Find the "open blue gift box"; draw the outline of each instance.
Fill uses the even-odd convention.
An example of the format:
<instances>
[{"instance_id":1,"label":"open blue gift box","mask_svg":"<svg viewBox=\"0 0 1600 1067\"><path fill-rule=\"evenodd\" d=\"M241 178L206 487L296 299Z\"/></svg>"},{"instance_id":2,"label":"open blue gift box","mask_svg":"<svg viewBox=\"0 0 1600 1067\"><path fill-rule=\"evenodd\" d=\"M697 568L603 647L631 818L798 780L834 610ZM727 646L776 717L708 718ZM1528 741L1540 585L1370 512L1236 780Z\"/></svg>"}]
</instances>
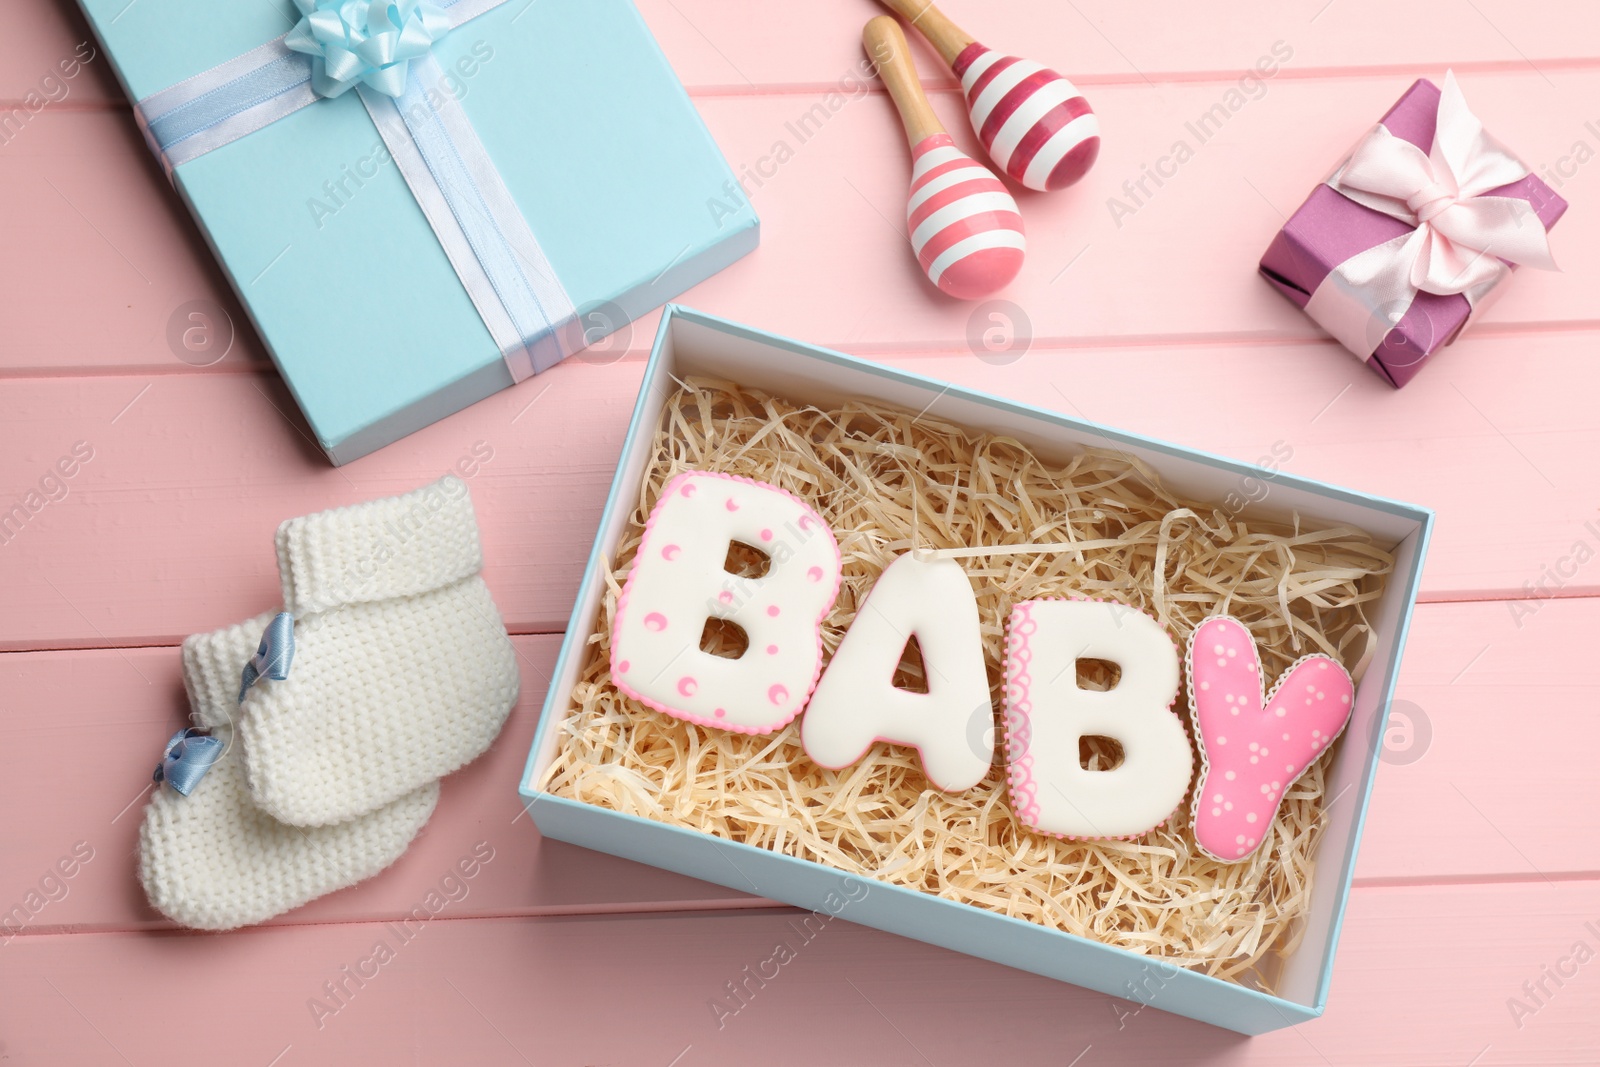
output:
<instances>
[{"instance_id":1,"label":"open blue gift box","mask_svg":"<svg viewBox=\"0 0 1600 1067\"><path fill-rule=\"evenodd\" d=\"M629 0L412 0L390 5L192 0L80 0L174 185L191 209L326 453L334 463L348 462L545 369L711 275L757 246L760 225L722 156ZM356 10L412 14L403 32L374 42L366 60L330 45L322 56L294 49L316 27ZM352 66L372 76L337 84Z\"/></svg>"},{"instance_id":2,"label":"open blue gift box","mask_svg":"<svg viewBox=\"0 0 1600 1067\"><path fill-rule=\"evenodd\" d=\"M1394 568L1372 610L1373 642L1356 690L1351 721L1328 766L1325 788L1330 797L1317 856L1316 878L1298 946L1282 963L1271 993L1063 931L812 861L572 798L546 789L548 773L566 741L578 685L608 587L606 570L633 523L663 413L678 382L697 377L738 384L794 402L828 408L853 400L882 403L1020 442L1046 463L1065 463L1081 448L1113 448L1157 473L1168 490L1200 500L1219 500L1264 472L1261 468L1011 401L792 340L673 305L664 313L611 488L518 790L541 834L1026 970L1251 1035L1308 1022L1323 1013L1394 688L1434 518L1430 510L1280 472L1273 473L1271 499L1251 508L1252 518L1359 526L1394 555Z\"/></svg>"}]
</instances>

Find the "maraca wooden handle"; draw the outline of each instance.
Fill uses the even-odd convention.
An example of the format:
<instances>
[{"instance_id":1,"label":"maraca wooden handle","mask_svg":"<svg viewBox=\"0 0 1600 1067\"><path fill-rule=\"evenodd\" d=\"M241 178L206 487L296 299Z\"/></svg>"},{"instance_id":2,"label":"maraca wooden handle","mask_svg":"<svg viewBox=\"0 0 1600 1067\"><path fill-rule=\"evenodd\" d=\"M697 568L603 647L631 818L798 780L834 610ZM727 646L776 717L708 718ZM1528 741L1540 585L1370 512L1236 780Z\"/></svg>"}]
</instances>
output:
<instances>
[{"instance_id":1,"label":"maraca wooden handle","mask_svg":"<svg viewBox=\"0 0 1600 1067\"><path fill-rule=\"evenodd\" d=\"M880 16L868 21L863 32L863 45L899 111L909 144L914 147L928 137L946 131L933 110L922 88L910 56L908 43L897 21L891 16Z\"/></svg>"},{"instance_id":2,"label":"maraca wooden handle","mask_svg":"<svg viewBox=\"0 0 1600 1067\"><path fill-rule=\"evenodd\" d=\"M949 20L930 0L880 0L884 5L902 16L921 32L939 52L947 64L953 64L956 58L975 39Z\"/></svg>"}]
</instances>

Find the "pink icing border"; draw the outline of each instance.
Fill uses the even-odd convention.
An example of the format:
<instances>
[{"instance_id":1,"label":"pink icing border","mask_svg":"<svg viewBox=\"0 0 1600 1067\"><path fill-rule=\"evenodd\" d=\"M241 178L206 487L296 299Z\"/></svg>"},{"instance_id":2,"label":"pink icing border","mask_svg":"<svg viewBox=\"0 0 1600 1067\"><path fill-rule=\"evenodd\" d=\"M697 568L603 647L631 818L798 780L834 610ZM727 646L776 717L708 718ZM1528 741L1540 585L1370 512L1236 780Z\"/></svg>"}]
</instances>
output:
<instances>
[{"instance_id":1,"label":"pink icing border","mask_svg":"<svg viewBox=\"0 0 1600 1067\"><path fill-rule=\"evenodd\" d=\"M612 627L612 644L608 664L612 683L626 696L660 713L698 725L751 735L769 734L785 727L803 712L821 676L823 647L821 625L835 603L842 580L842 559L837 540L830 526L810 504L787 490L755 479L718 472L691 469L681 472L670 479L648 517L627 579L620 594ZM766 727L748 727L698 715L662 704L639 693L620 678L617 666L617 639L637 571L637 561L649 548L658 510L673 494L681 483L695 477L711 477L771 490L788 497L815 520L819 530L827 536L835 561L835 577L832 588L815 621L816 640L815 665L809 686L791 714L786 718Z\"/></svg>"},{"instance_id":2,"label":"pink icing border","mask_svg":"<svg viewBox=\"0 0 1600 1067\"><path fill-rule=\"evenodd\" d=\"M1014 763L1011 759L1013 720L1031 733L1031 677L1024 668L1013 672L1014 650L1026 653L1031 661L1030 641L1017 630L1016 623L1019 615L1026 621L1032 621L1031 605L1044 602L1069 601L1115 604L1155 621L1172 643L1175 655L1182 656L1182 651L1168 628L1148 613L1117 601L1104 598L1058 596L1033 598L1013 605L1007 619L1005 708L1004 721L1009 785L1013 807L1019 819L1030 832L1063 840L1136 840L1166 825L1171 813L1154 825L1134 834L1078 837L1039 828L1036 824L1040 814L1036 784L1031 773L1033 763L1031 750ZM1188 787L1172 811L1180 811L1191 797L1196 797L1194 753L1199 746L1196 733L1184 717L1173 711L1178 695L1176 691L1166 708L1184 727L1189 741L1191 762ZM1013 685L1021 696L1013 699ZM1186 670L1186 664L1180 660L1180 671Z\"/></svg>"},{"instance_id":3,"label":"pink icing border","mask_svg":"<svg viewBox=\"0 0 1600 1067\"><path fill-rule=\"evenodd\" d=\"M1239 626L1252 641L1259 666L1260 662L1259 646L1249 628L1240 620L1225 613L1204 617L1191 633L1185 647L1183 664L1187 689L1192 747L1200 753L1200 773L1191 790L1190 813L1192 826L1196 824L1204 794L1200 784L1209 780L1210 762L1200 729L1198 709L1195 699L1193 661L1195 641L1207 624L1219 620L1226 620ZM1356 686L1353 678L1342 664L1323 653L1309 653L1298 658L1281 671L1271 687L1263 692L1261 708L1269 707L1282 684L1302 665L1315 659L1326 659L1350 681L1352 690L1349 711L1340 727L1331 736L1321 752L1317 754L1296 774L1285 783L1266 826L1274 825L1289 789L1309 772L1318 759L1330 752L1348 727L1354 716ZM1239 863L1250 859L1265 845L1267 836L1264 831L1256 844L1241 855L1230 857L1218 857L1203 846L1197 834L1193 835L1198 849L1208 857L1222 863ZM1261 685L1264 671L1258 666L1257 684Z\"/></svg>"}]
</instances>

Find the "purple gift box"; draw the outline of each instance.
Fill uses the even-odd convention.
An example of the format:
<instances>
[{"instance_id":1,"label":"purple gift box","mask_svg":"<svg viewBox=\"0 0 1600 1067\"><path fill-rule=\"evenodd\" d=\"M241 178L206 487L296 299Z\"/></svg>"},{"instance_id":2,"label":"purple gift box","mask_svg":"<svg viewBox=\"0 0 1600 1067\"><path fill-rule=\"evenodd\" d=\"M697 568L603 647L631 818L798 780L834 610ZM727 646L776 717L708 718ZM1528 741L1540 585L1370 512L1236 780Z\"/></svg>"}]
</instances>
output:
<instances>
[{"instance_id":1,"label":"purple gift box","mask_svg":"<svg viewBox=\"0 0 1600 1067\"><path fill-rule=\"evenodd\" d=\"M1404 221L1358 203L1325 183L1319 184L1277 235L1260 261L1260 273L1273 287L1303 310L1332 270L1353 257L1413 230ZM1370 367L1397 388L1406 384L1435 352L1454 341L1474 309L1466 296L1419 292L1397 322L1375 314L1366 353L1358 352ZM1431 82L1420 78L1380 120L1390 133L1428 153L1434 139L1442 91ZM1548 231L1566 210L1568 203L1541 180L1532 174L1484 194L1525 199Z\"/></svg>"}]
</instances>

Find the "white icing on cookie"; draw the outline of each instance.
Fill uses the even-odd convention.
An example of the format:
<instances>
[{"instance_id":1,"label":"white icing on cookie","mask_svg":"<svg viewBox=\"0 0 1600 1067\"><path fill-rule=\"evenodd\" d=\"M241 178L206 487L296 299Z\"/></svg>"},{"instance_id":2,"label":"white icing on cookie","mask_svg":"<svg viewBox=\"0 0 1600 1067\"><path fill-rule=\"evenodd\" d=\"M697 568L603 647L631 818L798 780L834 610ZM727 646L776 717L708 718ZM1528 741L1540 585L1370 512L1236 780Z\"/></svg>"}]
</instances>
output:
<instances>
[{"instance_id":1,"label":"white icing on cookie","mask_svg":"<svg viewBox=\"0 0 1600 1067\"><path fill-rule=\"evenodd\" d=\"M858 762L878 740L916 747L929 780L942 791L966 790L983 780L993 758L993 714L984 662L976 598L964 569L952 560L922 560L907 552L894 560L878 579L831 660L802 721L802 740L808 756L821 766L836 769ZM893 687L893 677L906 643L914 635L919 640L929 691L920 695Z\"/></svg>"},{"instance_id":2,"label":"white icing on cookie","mask_svg":"<svg viewBox=\"0 0 1600 1067\"><path fill-rule=\"evenodd\" d=\"M760 482L719 473L688 471L670 481L652 512L618 604L611 649L611 678L622 692L663 713L703 725L758 735L780 729L800 712L815 685L821 662L820 622L835 601L840 577L840 556L832 532L813 508L788 492ZM730 621L745 630L749 644L738 660L702 652L699 643L708 618ZM768 572L757 578L739 577L724 570L734 540L759 549L769 557Z\"/></svg>"},{"instance_id":3,"label":"white icing on cookie","mask_svg":"<svg viewBox=\"0 0 1600 1067\"><path fill-rule=\"evenodd\" d=\"M1153 618L1132 608L1110 602L1047 599L1016 603L1009 618L1006 652L1006 749L1013 805L1022 823L1035 830L1070 838L1132 838L1161 825L1180 804L1188 790L1194 758L1182 720L1170 709L1179 691L1179 655L1171 637ZM1107 736L1121 743L1125 760L1114 769L1089 771L1080 764L1079 739L1086 736ZM1084 658L1108 661L1120 668L1120 678L1109 692L1079 688L1076 663Z\"/></svg>"}]
</instances>

